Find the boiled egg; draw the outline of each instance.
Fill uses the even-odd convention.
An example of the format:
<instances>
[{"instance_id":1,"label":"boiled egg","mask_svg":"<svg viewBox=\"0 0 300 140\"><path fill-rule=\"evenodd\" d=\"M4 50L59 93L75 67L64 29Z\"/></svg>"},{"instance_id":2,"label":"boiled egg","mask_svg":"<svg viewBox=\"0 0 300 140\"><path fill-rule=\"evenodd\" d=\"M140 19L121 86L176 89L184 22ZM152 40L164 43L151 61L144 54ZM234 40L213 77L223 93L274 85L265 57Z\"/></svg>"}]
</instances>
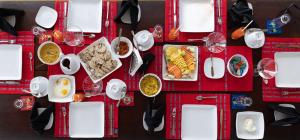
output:
<instances>
[{"instance_id":1,"label":"boiled egg","mask_svg":"<svg viewBox=\"0 0 300 140\"><path fill-rule=\"evenodd\" d=\"M64 97L68 96L69 92L70 94L71 88L71 83L70 79L66 78L61 78L57 79L54 85L54 92L55 96L60 97Z\"/></svg>"}]
</instances>

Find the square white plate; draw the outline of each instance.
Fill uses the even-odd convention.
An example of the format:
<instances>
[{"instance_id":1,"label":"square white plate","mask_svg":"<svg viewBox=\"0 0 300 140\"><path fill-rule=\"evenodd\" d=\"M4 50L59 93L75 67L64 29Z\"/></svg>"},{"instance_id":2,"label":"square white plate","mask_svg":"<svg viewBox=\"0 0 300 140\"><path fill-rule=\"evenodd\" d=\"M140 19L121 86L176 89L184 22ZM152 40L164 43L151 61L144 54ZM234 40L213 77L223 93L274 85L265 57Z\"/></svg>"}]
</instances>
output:
<instances>
[{"instance_id":1,"label":"square white plate","mask_svg":"<svg viewBox=\"0 0 300 140\"><path fill-rule=\"evenodd\" d=\"M74 25L79 27L81 28L83 32L96 33L100 33L101 31L102 17L102 0L69 0L68 6L67 25L70 26ZM67 28L67 30L72 31L72 29L71 28Z\"/></svg>"},{"instance_id":2,"label":"square white plate","mask_svg":"<svg viewBox=\"0 0 300 140\"><path fill-rule=\"evenodd\" d=\"M184 140L216 140L217 138L217 130L218 132L217 125L217 107L214 105L200 105L184 104L186 105L182 105L182 112L181 133L181 138Z\"/></svg>"},{"instance_id":3,"label":"square white plate","mask_svg":"<svg viewBox=\"0 0 300 140\"><path fill-rule=\"evenodd\" d=\"M223 59L215 57L212 58L214 71L214 76L212 76L211 71L211 65L212 67L211 58L209 57L205 60L204 65L204 73L206 77L213 79L219 79L223 77L225 73L225 63Z\"/></svg>"},{"instance_id":4,"label":"square white plate","mask_svg":"<svg viewBox=\"0 0 300 140\"><path fill-rule=\"evenodd\" d=\"M179 21L180 31L183 32L213 32L214 30L215 23L214 18L215 20L214 11L214 0L179 0Z\"/></svg>"},{"instance_id":5,"label":"square white plate","mask_svg":"<svg viewBox=\"0 0 300 140\"><path fill-rule=\"evenodd\" d=\"M47 90L48 96L48 100L51 102L61 102L59 103L72 102L73 100L73 96L75 93L76 89L75 78L74 76L64 75L51 75L49 78L48 86ZM55 82L60 78L66 78L70 79L71 83L70 82L71 86L71 90L70 90L68 95L65 97L60 97L54 94L54 86Z\"/></svg>"},{"instance_id":6,"label":"square white plate","mask_svg":"<svg viewBox=\"0 0 300 140\"><path fill-rule=\"evenodd\" d=\"M55 24L57 20L58 15L57 11L52 8L45 6L41 6L36 16L35 20L37 24L45 28L52 28Z\"/></svg>"},{"instance_id":7,"label":"square white plate","mask_svg":"<svg viewBox=\"0 0 300 140\"><path fill-rule=\"evenodd\" d=\"M103 138L104 136L104 122L105 118L104 107L104 103L102 102L71 102L69 108L69 134L71 138Z\"/></svg>"},{"instance_id":8,"label":"square white plate","mask_svg":"<svg viewBox=\"0 0 300 140\"><path fill-rule=\"evenodd\" d=\"M245 112L238 112L236 116L236 129L237 137L241 139L263 139L264 135L264 117L263 113L259 112L247 111L243 111ZM254 126L256 127L256 131L252 132L250 132L246 131L243 127L245 119L252 119L254 122Z\"/></svg>"},{"instance_id":9,"label":"square white plate","mask_svg":"<svg viewBox=\"0 0 300 140\"><path fill-rule=\"evenodd\" d=\"M187 46L190 47L194 47L195 51L195 56L194 56L196 60L196 67L194 72L192 76L192 78L183 78L179 79L171 78L167 76L168 74L166 60L164 59L165 55L164 57L165 49L170 46L179 48L185 45L173 45L167 44L163 46L162 67L162 74L163 80L174 81L197 81L198 77L198 47L196 46Z\"/></svg>"},{"instance_id":10,"label":"square white plate","mask_svg":"<svg viewBox=\"0 0 300 140\"><path fill-rule=\"evenodd\" d=\"M21 80L22 76L22 45L5 44L1 44L0 47L0 66L1 64L0 73L0 80Z\"/></svg>"},{"instance_id":11,"label":"square white plate","mask_svg":"<svg viewBox=\"0 0 300 140\"><path fill-rule=\"evenodd\" d=\"M282 87L291 88L300 88L300 52L276 52L274 55L275 62L277 63L278 71L278 72L275 77L275 79L276 87L284 88Z\"/></svg>"}]
</instances>

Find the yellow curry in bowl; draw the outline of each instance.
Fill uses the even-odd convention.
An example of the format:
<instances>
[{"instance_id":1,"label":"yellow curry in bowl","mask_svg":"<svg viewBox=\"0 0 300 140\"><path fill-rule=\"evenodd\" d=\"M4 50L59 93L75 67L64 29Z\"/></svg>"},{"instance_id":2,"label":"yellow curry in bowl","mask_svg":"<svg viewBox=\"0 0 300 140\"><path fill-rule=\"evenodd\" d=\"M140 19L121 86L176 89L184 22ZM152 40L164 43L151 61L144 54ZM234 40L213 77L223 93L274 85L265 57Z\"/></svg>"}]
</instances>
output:
<instances>
[{"instance_id":1,"label":"yellow curry in bowl","mask_svg":"<svg viewBox=\"0 0 300 140\"><path fill-rule=\"evenodd\" d=\"M142 93L143 94L148 97L153 97L155 96L160 92L161 88L162 84L161 86L161 81L158 76L157 76L153 74L146 74L146 75L142 77L139 84L140 90Z\"/></svg>"},{"instance_id":2,"label":"yellow curry in bowl","mask_svg":"<svg viewBox=\"0 0 300 140\"><path fill-rule=\"evenodd\" d=\"M59 62L59 59L61 55L61 50L57 44L53 42L43 42L45 43L41 44L38 50L38 56L41 61L46 64L50 65L55 64Z\"/></svg>"}]
</instances>

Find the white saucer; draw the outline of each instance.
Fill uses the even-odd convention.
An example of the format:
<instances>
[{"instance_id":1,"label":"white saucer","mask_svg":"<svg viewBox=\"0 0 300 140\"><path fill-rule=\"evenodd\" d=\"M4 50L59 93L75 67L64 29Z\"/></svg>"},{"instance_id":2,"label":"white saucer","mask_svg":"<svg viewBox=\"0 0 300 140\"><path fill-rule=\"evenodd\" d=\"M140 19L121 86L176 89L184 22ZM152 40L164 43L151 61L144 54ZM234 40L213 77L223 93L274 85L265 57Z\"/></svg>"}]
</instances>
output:
<instances>
[{"instance_id":1,"label":"white saucer","mask_svg":"<svg viewBox=\"0 0 300 140\"><path fill-rule=\"evenodd\" d=\"M162 118L162 121L159 126L154 129L155 132L161 131L164 127L164 115ZM148 127L145 121L145 114L146 114L144 111L143 116L143 126L146 131L148 131ZM153 110L152 114L154 117L154 113L158 111L157 110Z\"/></svg>"},{"instance_id":2,"label":"white saucer","mask_svg":"<svg viewBox=\"0 0 300 140\"><path fill-rule=\"evenodd\" d=\"M130 11L130 10L129 8L121 18L121 20L122 22L127 24L131 24ZM141 9L139 4L138 6L138 23L140 21L141 17Z\"/></svg>"},{"instance_id":3,"label":"white saucer","mask_svg":"<svg viewBox=\"0 0 300 140\"><path fill-rule=\"evenodd\" d=\"M204 63L204 73L206 77L213 79L219 79L223 77L225 73L225 64L224 60L219 58L215 57L212 58L213 60L214 76L211 75L211 68L212 62L211 64L211 59L209 56L208 59L207 57Z\"/></svg>"},{"instance_id":4,"label":"white saucer","mask_svg":"<svg viewBox=\"0 0 300 140\"><path fill-rule=\"evenodd\" d=\"M150 49L154 46L154 38L152 34L151 32L150 34L150 32L146 30L143 30L135 34L135 38L137 38L138 35L139 37L142 33L147 32L149 33L150 37L150 43L145 46L138 46L139 51L146 51ZM135 39L133 39L133 42L136 47L137 45L137 41L136 43Z\"/></svg>"},{"instance_id":5,"label":"white saucer","mask_svg":"<svg viewBox=\"0 0 300 140\"><path fill-rule=\"evenodd\" d=\"M48 123L45 127L44 130L47 130L51 129L51 128L53 124L53 114L52 112ZM38 115L39 115L45 110L47 109L45 108L38 108Z\"/></svg>"},{"instance_id":6,"label":"white saucer","mask_svg":"<svg viewBox=\"0 0 300 140\"><path fill-rule=\"evenodd\" d=\"M57 20L58 15L57 11L52 8L45 6L41 6L35 18L35 22L39 25L45 28L52 28L55 24Z\"/></svg>"},{"instance_id":7,"label":"white saucer","mask_svg":"<svg viewBox=\"0 0 300 140\"><path fill-rule=\"evenodd\" d=\"M106 95L110 98L114 100L120 100L122 98L121 89L124 87L126 87L125 81L124 83L122 80L116 79L112 79L107 83L106 90ZM120 93L114 93L111 89L112 84L114 84L118 86L120 86Z\"/></svg>"}]
</instances>

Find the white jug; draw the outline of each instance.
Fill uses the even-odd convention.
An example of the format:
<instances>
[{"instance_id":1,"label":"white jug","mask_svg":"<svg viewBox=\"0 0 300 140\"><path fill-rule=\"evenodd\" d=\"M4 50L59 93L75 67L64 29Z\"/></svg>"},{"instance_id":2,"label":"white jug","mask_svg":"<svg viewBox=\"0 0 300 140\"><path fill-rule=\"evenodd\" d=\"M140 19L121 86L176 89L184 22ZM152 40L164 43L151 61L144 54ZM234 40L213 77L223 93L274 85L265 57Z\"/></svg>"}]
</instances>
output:
<instances>
[{"instance_id":1,"label":"white jug","mask_svg":"<svg viewBox=\"0 0 300 140\"><path fill-rule=\"evenodd\" d=\"M60 66L62 71L63 71L64 74L70 75L74 74L79 71L80 67L80 61L78 56L74 54L70 54L63 56L60 62Z\"/></svg>"}]
</instances>

